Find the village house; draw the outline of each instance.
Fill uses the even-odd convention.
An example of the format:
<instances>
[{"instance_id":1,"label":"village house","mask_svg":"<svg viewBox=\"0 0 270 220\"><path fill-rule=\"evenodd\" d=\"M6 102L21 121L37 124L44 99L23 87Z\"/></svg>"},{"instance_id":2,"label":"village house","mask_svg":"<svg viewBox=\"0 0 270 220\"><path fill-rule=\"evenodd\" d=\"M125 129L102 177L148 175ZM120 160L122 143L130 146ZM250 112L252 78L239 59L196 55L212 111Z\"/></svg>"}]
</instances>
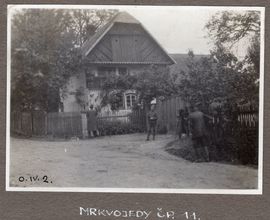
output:
<instances>
[{"instance_id":1,"label":"village house","mask_svg":"<svg viewBox=\"0 0 270 220\"><path fill-rule=\"evenodd\" d=\"M114 74L118 75L131 74L136 74L152 65L158 65L162 67L166 67L175 63L175 62L149 32L143 26L138 20L126 12L119 12L106 24L102 27L90 38L84 43L81 49L82 57L86 60L87 66L78 76L71 77L67 87L67 93L62 101L63 105L62 111L67 112L85 111L91 104L96 108L100 108L103 96L103 92L101 88L101 84L106 78ZM128 90L122 93L123 105L118 111L125 113L130 112L133 105L138 97L137 91L132 90ZM108 105L101 108L102 113L111 112L111 107Z\"/></svg>"}]
</instances>

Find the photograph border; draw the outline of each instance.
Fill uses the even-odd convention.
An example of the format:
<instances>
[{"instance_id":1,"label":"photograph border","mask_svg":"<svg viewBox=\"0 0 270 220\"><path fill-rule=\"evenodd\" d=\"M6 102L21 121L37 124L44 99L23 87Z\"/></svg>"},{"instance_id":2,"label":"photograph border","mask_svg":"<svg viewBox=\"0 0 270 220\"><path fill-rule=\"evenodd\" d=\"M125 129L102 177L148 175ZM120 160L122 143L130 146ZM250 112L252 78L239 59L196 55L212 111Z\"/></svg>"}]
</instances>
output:
<instances>
[{"instance_id":1,"label":"photograph border","mask_svg":"<svg viewBox=\"0 0 270 220\"><path fill-rule=\"evenodd\" d=\"M264 97L264 74L265 32L265 7L258 7L250 6L252 7L236 6L170 6L164 5L160 6L154 5L86 5L80 5L38 4L20 5L22 4L8 4L7 25L7 67L6 112L6 191L19 191L42 192L88 192L117 193L152 193L195 194L236 194L261 195L263 192L263 141ZM10 8L14 6L25 8L85 8L106 7L110 8L129 7L171 7L192 8L196 7L207 8L241 10L249 9L250 10L256 10L261 12L260 57L260 72L259 111L259 136L258 171L258 189L182 189L160 188L104 188L82 187L39 187L41 186L33 187L10 187L10 114L10 104L11 64L11 19Z\"/></svg>"}]
</instances>

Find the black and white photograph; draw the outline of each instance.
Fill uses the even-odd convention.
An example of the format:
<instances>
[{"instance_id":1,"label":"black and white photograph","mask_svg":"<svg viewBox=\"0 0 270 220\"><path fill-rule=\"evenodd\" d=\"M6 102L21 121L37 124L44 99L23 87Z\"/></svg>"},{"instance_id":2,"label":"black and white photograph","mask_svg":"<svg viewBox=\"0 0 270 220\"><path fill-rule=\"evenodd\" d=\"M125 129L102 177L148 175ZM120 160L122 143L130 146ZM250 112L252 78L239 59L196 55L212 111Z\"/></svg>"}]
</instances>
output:
<instances>
[{"instance_id":1,"label":"black and white photograph","mask_svg":"<svg viewBox=\"0 0 270 220\"><path fill-rule=\"evenodd\" d=\"M264 8L260 7L163 6L110 5L8 5L7 43L7 88L6 191L126 192L143 193L194 193L217 194L262 194L263 134L264 27Z\"/></svg>"}]
</instances>

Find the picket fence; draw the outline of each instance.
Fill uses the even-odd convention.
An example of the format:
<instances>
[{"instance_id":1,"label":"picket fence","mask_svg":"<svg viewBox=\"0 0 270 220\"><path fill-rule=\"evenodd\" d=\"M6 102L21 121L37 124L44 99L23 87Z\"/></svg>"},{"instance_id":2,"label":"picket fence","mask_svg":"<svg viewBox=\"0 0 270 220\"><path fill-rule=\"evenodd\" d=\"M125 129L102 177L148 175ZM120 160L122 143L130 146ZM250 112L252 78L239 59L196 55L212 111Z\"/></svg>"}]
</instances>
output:
<instances>
[{"instance_id":1,"label":"picket fence","mask_svg":"<svg viewBox=\"0 0 270 220\"><path fill-rule=\"evenodd\" d=\"M61 113L55 112L57 113L49 113L39 111L35 111L31 112L11 112L11 134L17 134L30 137L31 136L44 136L49 135L58 137L79 136L79 137L83 136L82 116L81 113L75 112Z\"/></svg>"},{"instance_id":2,"label":"picket fence","mask_svg":"<svg viewBox=\"0 0 270 220\"><path fill-rule=\"evenodd\" d=\"M87 122L86 113L78 112L59 112L49 113L38 111L34 111L32 112L12 112L10 120L11 124L10 128L11 130L11 134L22 135L27 137L36 136L41 136L64 137L76 137L83 138L88 136L87 127ZM140 127L140 130L145 130L145 118L144 114L140 111L130 112L103 114L98 115L98 127L102 129L102 128L110 126L114 124L114 122L119 122L126 127L130 124Z\"/></svg>"},{"instance_id":3,"label":"picket fence","mask_svg":"<svg viewBox=\"0 0 270 220\"><path fill-rule=\"evenodd\" d=\"M44 136L49 135L59 137L70 137L74 136L79 137L83 137L87 136L87 121L85 113L77 112L64 112L49 113L38 111L31 112L11 112L11 134L18 134L26 136ZM167 131L175 132L177 124L177 117L179 109L183 109L189 105L180 98L176 96L157 102L156 108L158 116L158 125L159 129L165 127ZM141 131L147 131L147 122L146 117L147 111L142 109L136 109L138 110L106 113L99 114L98 119L98 127L107 127L113 124L113 122L121 122L122 124L131 125L140 128ZM248 107L250 108L239 108L236 114L235 120L230 123L229 127L254 131L258 130L258 113L257 109Z\"/></svg>"}]
</instances>

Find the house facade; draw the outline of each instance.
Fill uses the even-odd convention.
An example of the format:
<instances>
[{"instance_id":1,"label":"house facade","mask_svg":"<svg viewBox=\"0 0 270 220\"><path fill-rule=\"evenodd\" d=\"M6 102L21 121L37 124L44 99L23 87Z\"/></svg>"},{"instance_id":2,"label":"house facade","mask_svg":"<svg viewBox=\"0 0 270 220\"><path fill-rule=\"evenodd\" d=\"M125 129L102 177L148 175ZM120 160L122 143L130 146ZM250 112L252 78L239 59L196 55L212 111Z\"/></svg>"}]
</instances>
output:
<instances>
[{"instance_id":1,"label":"house facade","mask_svg":"<svg viewBox=\"0 0 270 220\"><path fill-rule=\"evenodd\" d=\"M100 108L102 112L112 112L111 105L101 106L101 103L104 96L104 92L101 88L104 80L113 75L123 75L127 74L134 75L138 74L153 65L158 65L165 68L169 65L176 63L147 30L143 26L139 21L126 12L119 12L106 24L98 30L95 34L84 43L81 49L82 56L86 64L85 68L77 76L71 77L69 82L66 88L67 92L62 101L63 105L62 111L69 112L83 111L88 109L91 104L96 108ZM136 101L138 97L138 93L134 90L128 90L122 93L122 105L118 111L129 112Z\"/></svg>"}]
</instances>

